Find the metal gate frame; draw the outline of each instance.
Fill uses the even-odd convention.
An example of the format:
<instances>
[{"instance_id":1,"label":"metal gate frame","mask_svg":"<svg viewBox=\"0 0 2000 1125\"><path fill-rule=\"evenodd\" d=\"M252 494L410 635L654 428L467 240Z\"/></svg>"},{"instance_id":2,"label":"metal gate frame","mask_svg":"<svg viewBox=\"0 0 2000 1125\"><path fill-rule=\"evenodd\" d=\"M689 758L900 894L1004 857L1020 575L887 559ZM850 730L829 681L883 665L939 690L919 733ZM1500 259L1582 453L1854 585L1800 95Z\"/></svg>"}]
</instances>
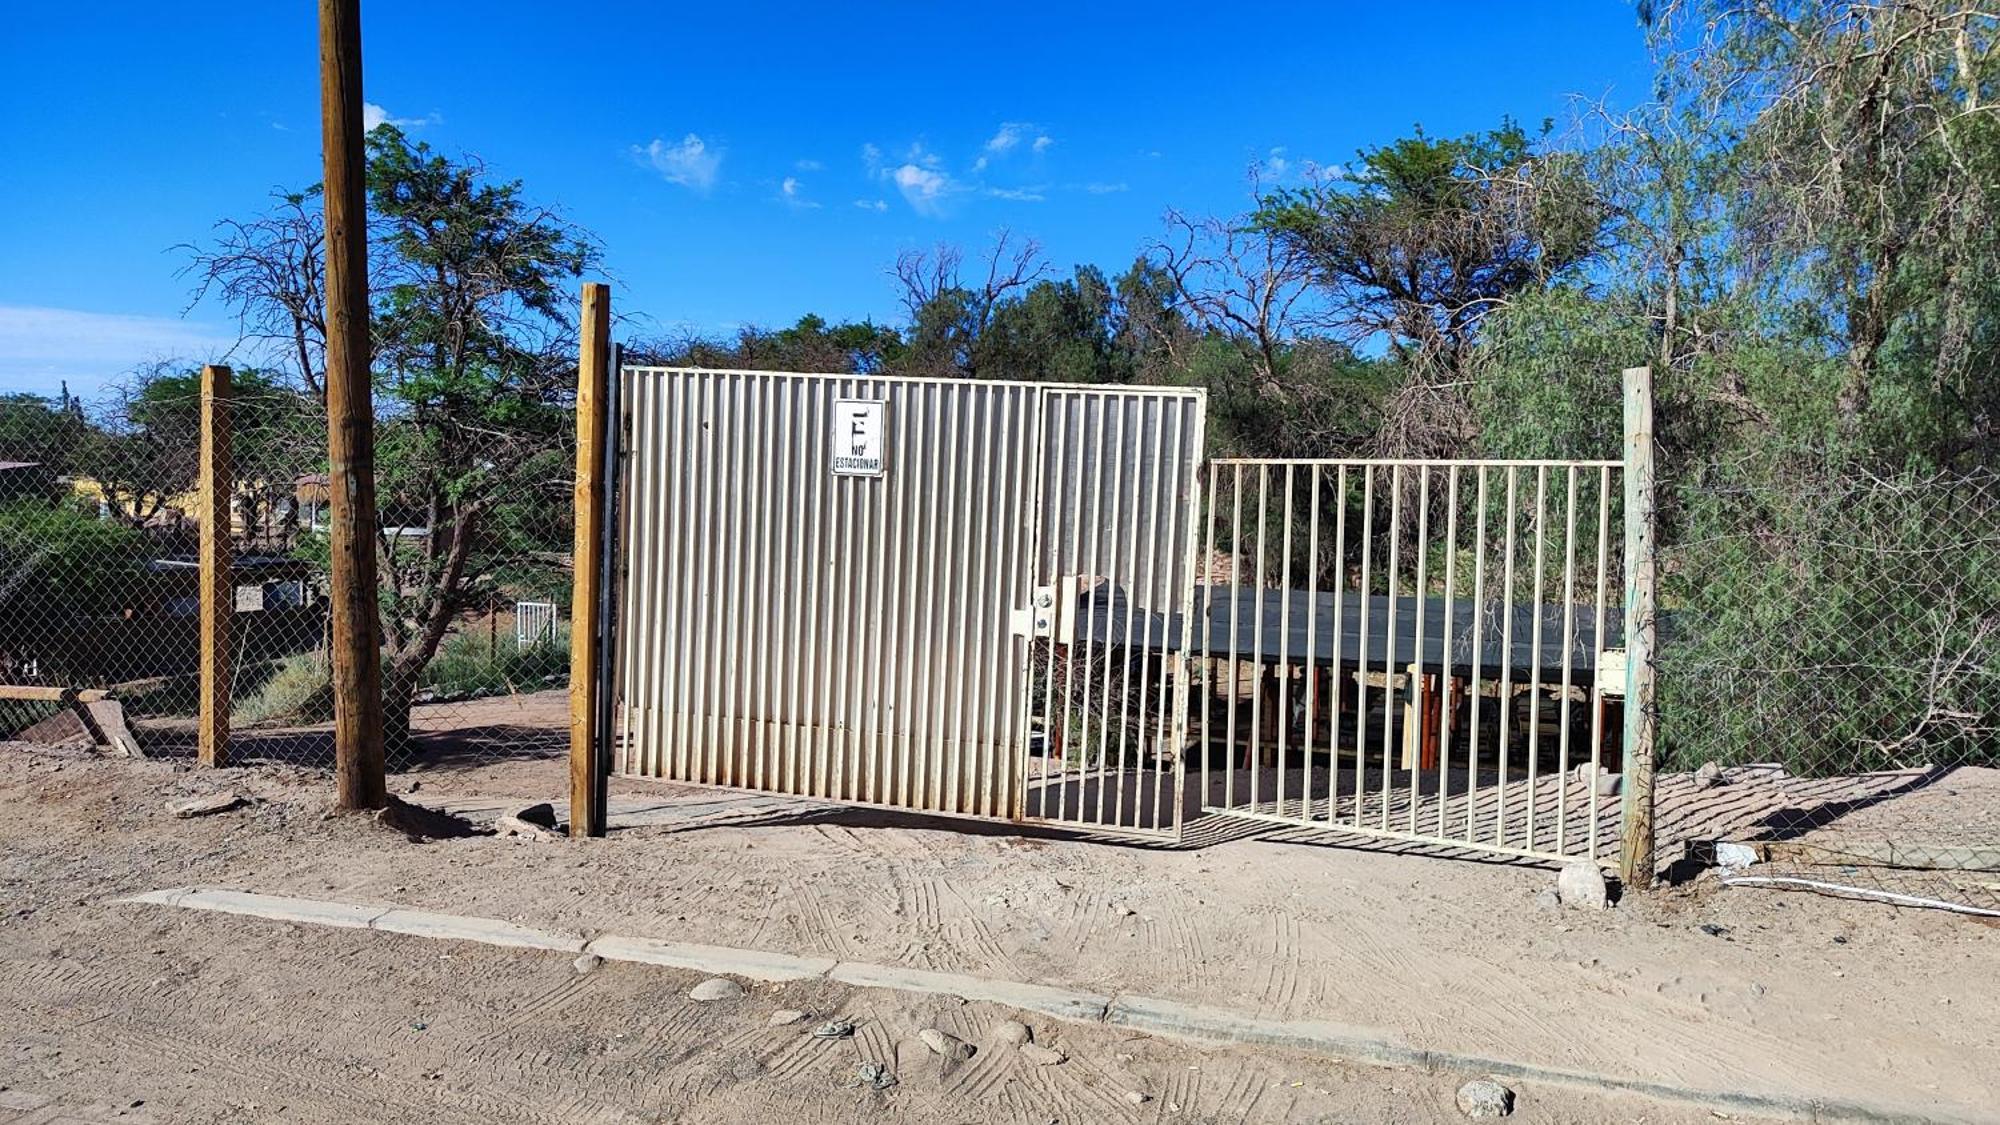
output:
<instances>
[{"instance_id":1,"label":"metal gate frame","mask_svg":"<svg viewBox=\"0 0 2000 1125\"><path fill-rule=\"evenodd\" d=\"M1629 539L1611 536L1613 501L1630 468L1622 460L1217 458L1209 463L1204 514L1208 540L1203 573L1209 621L1202 640L1203 667L1218 680L1228 666L1220 794L1209 780L1216 748L1211 681L1201 737L1203 813L1372 839L1438 845L1547 860L1609 861L1607 819L1615 823L1622 802L1599 784L1608 739L1622 730L1606 721L1606 700L1625 697L1627 617L1609 599L1625 593L1625 580L1607 586L1613 560L1629 575ZM1579 487L1594 492L1594 599L1577 602ZM1510 791L1508 754L1516 688L1529 696L1525 801ZM1560 477L1560 599L1544 602L1550 474ZM1538 774L1544 688L1559 686L1556 776ZM1480 714L1489 677L1497 710L1494 782L1482 781ZM1517 603L1516 522L1533 530L1532 604ZM1591 710L1587 758L1573 758L1569 704L1578 690ZM1321 507L1332 490L1332 589L1319 587L1323 567ZM1371 578L1371 546L1380 527L1389 527L1384 596ZM1353 705L1353 769L1342 776L1342 701ZM1243 666L1248 661L1252 682L1244 740L1237 736ZM1471 730L1461 744L1452 737L1458 695L1465 694ZM1214 577L1219 525L1231 563L1225 585ZM1302 745L1287 743L1296 722L1292 681L1304 716ZM1433 571L1426 555L1440 530L1449 549ZM1287 793L1288 753L1299 755L1297 792ZM1349 540L1349 508L1358 497L1364 526ZM1507 528L1492 544L1488 521L1497 504ZM1316 796L1315 753L1326 756L1324 796ZM1470 531L1470 573L1459 574L1459 550ZM1383 704L1378 730L1370 730L1370 695ZM1254 505L1246 535L1245 480L1253 481ZM1300 520L1294 490L1303 487L1309 516ZM1259 792L1261 775L1273 765L1273 792ZM1316 748L1312 739L1323 715L1328 739ZM1306 578L1300 591L1292 567L1300 554ZM1398 597L1408 601L1411 629L1399 617ZM1522 662L1517 623L1528 634L1526 663ZM1557 661L1547 655L1550 631L1562 653ZM1406 533L1416 559L1398 558ZM1349 583L1349 559L1357 557L1358 582ZM1497 548L1496 572L1487 571L1489 548ZM1403 732L1400 764L1392 732ZM1226 593L1226 616L1211 607ZM1468 502L1474 527L1460 526ZM1441 507L1447 527L1429 524ZM1519 501L1531 488L1532 510Z\"/></svg>"},{"instance_id":2,"label":"metal gate frame","mask_svg":"<svg viewBox=\"0 0 2000 1125\"><path fill-rule=\"evenodd\" d=\"M726 789L790 794L829 802L992 821L1042 823L1128 835L1179 837L1196 521L1170 549L1184 575L1177 613L1160 613L1162 680L1174 666L1170 734L1175 785L1171 824L1129 825L1085 817L1030 815L1031 661L1039 625L1053 627L1059 606L1038 604L1028 583L1048 529L1043 424L1053 402L1070 395L1124 404L1177 401L1187 437L1178 487L1190 512L1197 501L1206 394L1198 389L1075 385L882 376L620 366L613 480L619 498L606 534L624 543L606 554L618 580L606 584L610 676L607 768L622 772ZM909 403L884 409L895 436L888 473L919 425L922 455L949 457L950 483L902 478L871 495L842 487L816 455L823 408L843 396ZM966 608L967 589L990 581L989 592L1010 588L1007 620L974 619L975 643L1011 647L1011 680L979 666L923 672L923 704L911 692L913 646L892 655L893 643L912 639L911 618L921 609L923 638L935 641ZM846 601L834 621L833 534L851 547L861 519L863 542L895 555L846 564L837 593L868 593L868 612L882 617L891 603L903 614L874 635ZM699 694L696 713L677 718L672 752L657 745L661 715L635 713L660 698L663 675ZM913 530L922 505L943 493L951 519L929 521L923 545L891 539L891 526ZM693 508L669 511L666 528L640 518L640 507L672 497L653 490L670 485ZM868 669L836 668L828 641L865 645ZM938 572L938 550L977 560L979 578ZM824 561L829 571L809 573L810 594L786 586L787 566ZM650 410L661 448L634 450L636 420ZM665 380L696 382L710 398L668 400ZM702 590L662 588L659 579L699 567ZM993 534L998 513L1006 550L978 552L972 536ZM675 638L651 646L641 639L640 621ZM966 678L977 678L985 702L968 706ZM781 383L784 396L767 415L755 412ZM721 504L717 508L716 479L733 465ZM1176 615L1182 629L1175 646L1163 635ZM675 478L662 465L677 456L686 472ZM785 522L803 503L806 529ZM721 637L697 635L711 623L725 627ZM916 562L928 561L919 601ZM783 566L768 551L792 549Z\"/></svg>"}]
</instances>

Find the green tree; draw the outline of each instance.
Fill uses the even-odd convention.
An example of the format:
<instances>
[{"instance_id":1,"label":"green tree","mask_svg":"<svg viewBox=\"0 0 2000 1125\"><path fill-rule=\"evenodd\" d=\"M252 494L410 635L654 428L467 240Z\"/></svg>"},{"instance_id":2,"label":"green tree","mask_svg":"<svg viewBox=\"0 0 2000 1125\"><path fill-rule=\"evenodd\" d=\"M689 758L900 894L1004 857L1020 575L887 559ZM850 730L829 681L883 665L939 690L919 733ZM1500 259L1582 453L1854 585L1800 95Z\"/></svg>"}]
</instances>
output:
<instances>
[{"instance_id":1,"label":"green tree","mask_svg":"<svg viewBox=\"0 0 2000 1125\"><path fill-rule=\"evenodd\" d=\"M1301 259L1316 287L1325 325L1353 346L1379 342L1399 364L1405 377L1386 413L1382 442L1391 453L1434 454L1457 453L1476 437L1464 390L1482 323L1514 297L1572 275L1599 250L1606 214L1579 162L1565 153L1544 150L1538 138L1509 120L1496 130L1453 138L1432 138L1421 131L1391 144L1363 150L1345 174L1264 193L1250 222Z\"/></svg>"},{"instance_id":2,"label":"green tree","mask_svg":"<svg viewBox=\"0 0 2000 1125\"><path fill-rule=\"evenodd\" d=\"M495 181L477 160L446 158L392 126L381 126L368 135L372 356L377 418L378 547L387 728L393 745L408 739L410 709L426 669L463 613L486 605L503 586L547 595L567 586L558 559L569 549L575 341L571 283L597 263L596 240L551 210L531 203L518 181ZM270 216L244 223L225 223L215 246L196 250L191 266L201 292L214 286L257 334L292 342L301 382L312 388L324 362L324 330L316 298L322 273L320 224L301 204L318 190L284 194ZM313 538L302 549L323 556L324 544Z\"/></svg>"}]
</instances>

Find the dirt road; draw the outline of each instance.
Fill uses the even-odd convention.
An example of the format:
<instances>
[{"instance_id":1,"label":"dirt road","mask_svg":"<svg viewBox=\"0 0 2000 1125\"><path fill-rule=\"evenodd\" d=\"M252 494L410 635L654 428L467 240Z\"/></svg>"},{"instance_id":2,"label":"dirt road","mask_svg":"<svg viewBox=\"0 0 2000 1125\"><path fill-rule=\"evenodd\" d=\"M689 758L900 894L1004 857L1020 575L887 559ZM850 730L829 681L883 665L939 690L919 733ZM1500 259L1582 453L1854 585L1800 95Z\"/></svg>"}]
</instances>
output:
<instances>
[{"instance_id":1,"label":"dirt road","mask_svg":"<svg viewBox=\"0 0 2000 1125\"><path fill-rule=\"evenodd\" d=\"M1130 992L1382 1030L1414 1045L1705 1088L1862 1102L1941 1119L1990 1119L2000 1020L1992 928L1941 915L1696 884L1596 915L1536 909L1546 870L1248 839L1178 852L894 822L857 813L626 788L627 808L660 808L651 825L580 844L485 837L417 843L362 818L327 818L323 775L265 769L216 772L5 748L0 771L0 994L0 1120L409 1121L1413 1121L1451 1120L1459 1075L1352 1066L1284 1051L1194 1047L1100 1027L1036 1022L1071 1061L1035 1068L998 1049L949 1069L914 1040L933 1024L980 1043L999 1009L812 984L753 987L750 997L709 1007L684 999L694 976L617 963L580 976L565 957L107 903L121 894L193 884L473 913L588 934L608 930ZM405 775L423 799L469 808L561 794L552 762ZM1713 1121L1703 1109L1523 1085L1519 1121ZM778 1006L859 1017L863 1032L839 1045L766 1023ZM200 820L174 820L168 801L230 786L257 798L248 808ZM884 1062L900 1081L885 1093L854 1085L856 1066Z\"/></svg>"}]
</instances>

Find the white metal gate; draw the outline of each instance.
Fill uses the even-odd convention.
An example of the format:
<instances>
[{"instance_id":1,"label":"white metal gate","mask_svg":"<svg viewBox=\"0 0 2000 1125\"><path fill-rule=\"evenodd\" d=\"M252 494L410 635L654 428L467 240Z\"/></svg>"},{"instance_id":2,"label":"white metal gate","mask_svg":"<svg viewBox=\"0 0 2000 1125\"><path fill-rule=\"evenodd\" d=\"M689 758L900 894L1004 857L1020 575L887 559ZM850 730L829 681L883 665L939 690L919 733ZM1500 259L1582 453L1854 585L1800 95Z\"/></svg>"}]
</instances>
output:
<instances>
[{"instance_id":1,"label":"white metal gate","mask_svg":"<svg viewBox=\"0 0 2000 1125\"><path fill-rule=\"evenodd\" d=\"M1166 695L1184 691L1192 571L1194 475L1201 456L1203 399L1198 391L786 373L624 368L614 768L622 773L963 816L1175 833L1185 709ZM1128 706L1109 727L1106 708L1138 699L1125 685L1157 684L1143 720ZM1100 725L1071 740L1063 728L1095 705ZM1089 651L1090 687L1068 659L1079 646ZM1116 695L1103 663L1120 651ZM1051 670L1069 673L1057 691Z\"/></svg>"},{"instance_id":2,"label":"white metal gate","mask_svg":"<svg viewBox=\"0 0 2000 1125\"><path fill-rule=\"evenodd\" d=\"M1210 813L1353 834L1548 858L1604 858L1616 853L1620 719L1624 679L1624 566L1620 461L1216 460L1208 469L1204 563L1198 607L1204 690L1201 707L1200 804Z\"/></svg>"}]
</instances>

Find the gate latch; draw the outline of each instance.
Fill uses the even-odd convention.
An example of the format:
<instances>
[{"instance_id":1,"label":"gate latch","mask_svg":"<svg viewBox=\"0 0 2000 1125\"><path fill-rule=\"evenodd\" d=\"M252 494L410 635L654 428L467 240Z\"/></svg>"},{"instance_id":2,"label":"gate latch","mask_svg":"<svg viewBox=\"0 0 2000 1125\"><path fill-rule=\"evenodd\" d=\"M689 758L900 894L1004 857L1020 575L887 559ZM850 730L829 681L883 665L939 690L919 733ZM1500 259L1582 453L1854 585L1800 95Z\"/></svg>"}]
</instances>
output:
<instances>
[{"instance_id":1,"label":"gate latch","mask_svg":"<svg viewBox=\"0 0 2000 1125\"><path fill-rule=\"evenodd\" d=\"M1033 592L1032 605L1028 610L1014 610L1013 630L1016 634L1036 638L1048 638L1058 636L1061 604L1056 595L1057 586L1037 586Z\"/></svg>"}]
</instances>

